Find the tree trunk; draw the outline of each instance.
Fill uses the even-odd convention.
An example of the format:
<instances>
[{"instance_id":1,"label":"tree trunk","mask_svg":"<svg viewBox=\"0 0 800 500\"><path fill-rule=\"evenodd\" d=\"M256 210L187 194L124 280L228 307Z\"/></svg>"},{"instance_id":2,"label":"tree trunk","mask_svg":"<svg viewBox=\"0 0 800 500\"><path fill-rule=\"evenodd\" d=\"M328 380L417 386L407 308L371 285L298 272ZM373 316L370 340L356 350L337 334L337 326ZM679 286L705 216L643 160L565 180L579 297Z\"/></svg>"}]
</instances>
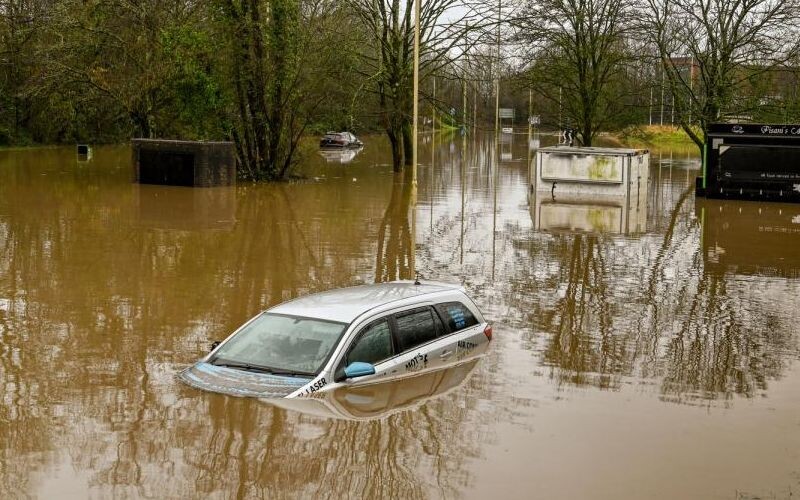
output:
<instances>
[{"instance_id":1,"label":"tree trunk","mask_svg":"<svg viewBox=\"0 0 800 500\"><path fill-rule=\"evenodd\" d=\"M581 132L581 146L586 147L592 147L592 132L590 124L584 124L583 129Z\"/></svg>"},{"instance_id":2,"label":"tree trunk","mask_svg":"<svg viewBox=\"0 0 800 500\"><path fill-rule=\"evenodd\" d=\"M412 125L406 121L403 122L402 129L404 160L404 165L411 165L413 161L413 150Z\"/></svg>"},{"instance_id":3,"label":"tree trunk","mask_svg":"<svg viewBox=\"0 0 800 500\"><path fill-rule=\"evenodd\" d=\"M139 137L146 138L152 138L152 132L150 126L150 122L147 115L143 113L137 112L130 113L131 120L133 121L135 129L138 133Z\"/></svg>"},{"instance_id":4,"label":"tree trunk","mask_svg":"<svg viewBox=\"0 0 800 500\"><path fill-rule=\"evenodd\" d=\"M395 131L390 127L387 131L391 145L393 172L401 172L403 169L403 159L404 155L403 153L402 134Z\"/></svg>"}]
</instances>

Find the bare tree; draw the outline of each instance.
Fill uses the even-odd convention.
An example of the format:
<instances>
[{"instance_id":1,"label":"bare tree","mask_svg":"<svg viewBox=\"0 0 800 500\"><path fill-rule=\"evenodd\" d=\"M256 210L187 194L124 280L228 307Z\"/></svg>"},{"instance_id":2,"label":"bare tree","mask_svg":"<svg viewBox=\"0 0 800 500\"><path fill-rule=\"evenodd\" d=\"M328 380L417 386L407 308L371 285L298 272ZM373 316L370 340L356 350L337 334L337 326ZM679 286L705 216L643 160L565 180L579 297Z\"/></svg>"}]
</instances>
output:
<instances>
[{"instance_id":1,"label":"bare tree","mask_svg":"<svg viewBox=\"0 0 800 500\"><path fill-rule=\"evenodd\" d=\"M746 99L748 91L758 86L759 81L770 74L798 52L798 31L797 20L800 15L800 3L796 0L648 0L643 15L645 31L658 50L668 86L676 97L675 106L681 126L702 151L705 140L705 131L708 124L728 116L738 116L752 111L753 99ZM700 125L701 132L697 130L693 125Z\"/></svg>"},{"instance_id":2,"label":"bare tree","mask_svg":"<svg viewBox=\"0 0 800 500\"><path fill-rule=\"evenodd\" d=\"M513 22L517 32L517 39L525 44L531 78L544 98L558 103L567 122L576 128L583 145L590 146L598 131L604 127L621 101L622 96L612 88L613 81L618 78L625 62L630 55L625 46L625 36L630 27L631 6L628 0L525 0Z\"/></svg>"},{"instance_id":3,"label":"bare tree","mask_svg":"<svg viewBox=\"0 0 800 500\"><path fill-rule=\"evenodd\" d=\"M394 171L400 171L404 162L409 163L411 155L411 114L413 103L413 76L414 0L352 0L356 11L364 26L370 40L361 50L364 76L370 84L370 89L378 95L381 121L391 143ZM468 32L477 30L488 22L480 15L481 7L464 0L429 0L421 3L420 30L420 79L446 66L452 58L451 50L458 46Z\"/></svg>"}]
</instances>

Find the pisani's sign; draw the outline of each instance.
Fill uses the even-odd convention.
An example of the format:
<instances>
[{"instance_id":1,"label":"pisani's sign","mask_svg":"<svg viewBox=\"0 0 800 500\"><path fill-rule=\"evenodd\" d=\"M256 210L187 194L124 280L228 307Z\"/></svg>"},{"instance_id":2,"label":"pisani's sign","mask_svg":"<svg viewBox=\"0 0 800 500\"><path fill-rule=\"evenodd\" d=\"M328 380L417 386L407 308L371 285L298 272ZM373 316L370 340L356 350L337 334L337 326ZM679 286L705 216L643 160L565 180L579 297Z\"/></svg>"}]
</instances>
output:
<instances>
[{"instance_id":1,"label":"pisani's sign","mask_svg":"<svg viewBox=\"0 0 800 500\"><path fill-rule=\"evenodd\" d=\"M709 133L718 134L750 135L767 136L780 136L795 137L800 136L800 126L796 125L766 124L713 124L709 126Z\"/></svg>"},{"instance_id":2,"label":"pisani's sign","mask_svg":"<svg viewBox=\"0 0 800 500\"><path fill-rule=\"evenodd\" d=\"M800 135L800 127L776 127L767 125L763 125L760 130L762 134L771 135Z\"/></svg>"}]
</instances>

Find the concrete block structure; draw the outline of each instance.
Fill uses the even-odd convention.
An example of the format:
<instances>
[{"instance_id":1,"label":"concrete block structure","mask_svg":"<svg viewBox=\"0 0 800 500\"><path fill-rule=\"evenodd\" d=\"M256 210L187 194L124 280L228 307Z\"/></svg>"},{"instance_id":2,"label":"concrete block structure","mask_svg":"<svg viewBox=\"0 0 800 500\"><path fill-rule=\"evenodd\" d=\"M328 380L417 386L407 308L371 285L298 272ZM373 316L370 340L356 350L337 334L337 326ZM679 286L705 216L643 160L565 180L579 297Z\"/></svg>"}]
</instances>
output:
<instances>
[{"instance_id":1,"label":"concrete block structure","mask_svg":"<svg viewBox=\"0 0 800 500\"><path fill-rule=\"evenodd\" d=\"M233 142L204 142L152 139L132 139L132 152L134 167L135 182L143 184L152 184L199 187L228 186L236 185L236 160Z\"/></svg>"},{"instance_id":2,"label":"concrete block structure","mask_svg":"<svg viewBox=\"0 0 800 500\"><path fill-rule=\"evenodd\" d=\"M531 182L529 200L531 215L535 229L553 232L573 232L627 234L636 234L645 232L647 228L647 198L649 178L649 154L648 150L612 148L582 148L559 146L539 149L529 171Z\"/></svg>"}]
</instances>

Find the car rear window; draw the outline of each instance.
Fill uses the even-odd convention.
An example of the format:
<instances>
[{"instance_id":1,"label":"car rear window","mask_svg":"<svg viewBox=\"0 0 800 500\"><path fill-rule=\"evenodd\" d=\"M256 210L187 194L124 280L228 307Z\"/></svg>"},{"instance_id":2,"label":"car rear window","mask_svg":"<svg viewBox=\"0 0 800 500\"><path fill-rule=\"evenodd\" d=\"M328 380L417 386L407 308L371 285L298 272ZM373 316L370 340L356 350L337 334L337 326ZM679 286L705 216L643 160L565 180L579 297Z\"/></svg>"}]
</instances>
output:
<instances>
[{"instance_id":1,"label":"car rear window","mask_svg":"<svg viewBox=\"0 0 800 500\"><path fill-rule=\"evenodd\" d=\"M399 344L399 351L403 352L430 341L436 338L437 333L433 315L433 310L429 308L415 310L408 313L403 313L396 316L397 333L397 337Z\"/></svg>"},{"instance_id":2,"label":"car rear window","mask_svg":"<svg viewBox=\"0 0 800 500\"><path fill-rule=\"evenodd\" d=\"M459 302L451 302L438 305L438 308L442 314L443 317L451 332L458 331L478 324L477 320L471 311L463 304Z\"/></svg>"}]
</instances>

